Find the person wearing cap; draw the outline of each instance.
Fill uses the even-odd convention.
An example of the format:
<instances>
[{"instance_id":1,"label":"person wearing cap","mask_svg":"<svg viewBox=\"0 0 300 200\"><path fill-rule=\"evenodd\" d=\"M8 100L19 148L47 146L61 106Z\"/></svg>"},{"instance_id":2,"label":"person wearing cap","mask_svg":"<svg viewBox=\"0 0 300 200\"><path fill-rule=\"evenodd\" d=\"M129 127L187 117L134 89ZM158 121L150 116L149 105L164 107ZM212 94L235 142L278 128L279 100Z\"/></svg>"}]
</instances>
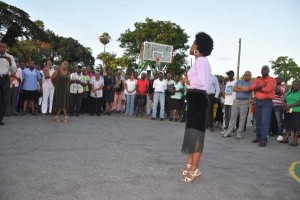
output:
<instances>
[{"instance_id":1,"label":"person wearing cap","mask_svg":"<svg viewBox=\"0 0 300 200\"><path fill-rule=\"evenodd\" d=\"M231 70L227 72L226 73L228 77L228 82L226 83L225 90L222 95L223 95L224 99L224 118L223 129L220 133L225 134L229 126L229 122L231 117L231 110L233 102L233 101L235 98L236 93L233 89L233 88L237 81L234 78L234 72Z\"/></svg>"},{"instance_id":2,"label":"person wearing cap","mask_svg":"<svg viewBox=\"0 0 300 200\"><path fill-rule=\"evenodd\" d=\"M157 115L157 110L158 102L160 105L160 120L162 121L164 120L165 106L165 91L167 88L167 84L166 80L163 79L163 72L161 71L159 72L158 73L158 78L153 82L154 94L154 100L152 116L152 120L155 120Z\"/></svg>"},{"instance_id":3,"label":"person wearing cap","mask_svg":"<svg viewBox=\"0 0 300 200\"><path fill-rule=\"evenodd\" d=\"M15 73L17 69L14 57L6 52L7 47L6 43L1 41L0 44L0 91L1 89L0 96L0 125L5 125L3 121L4 116L6 112L8 100L9 87L10 83L9 73L14 74L16 74Z\"/></svg>"},{"instance_id":4,"label":"person wearing cap","mask_svg":"<svg viewBox=\"0 0 300 200\"><path fill-rule=\"evenodd\" d=\"M258 143L258 147L266 147L268 140L267 136L269 132L270 125L271 119L271 115L273 107L273 100L275 96L276 81L274 77L269 76L269 74L270 70L268 66L263 66L261 70L262 77L257 77L251 85L249 90L254 91L255 95L255 109L256 129L257 133L256 135L256 139L253 140L252 143Z\"/></svg>"},{"instance_id":5,"label":"person wearing cap","mask_svg":"<svg viewBox=\"0 0 300 200\"><path fill-rule=\"evenodd\" d=\"M49 61L48 59L46 65L43 69L43 74L44 74L42 83L43 93L41 110L43 115L45 115L47 114L48 106L48 100L49 102L49 112L51 115L53 100L54 90L54 86L51 81L52 76L55 71L52 64L52 62L49 58Z\"/></svg>"},{"instance_id":6,"label":"person wearing cap","mask_svg":"<svg viewBox=\"0 0 300 200\"><path fill-rule=\"evenodd\" d=\"M71 74L70 77L70 116L73 116L74 114L78 117L80 115L81 111L81 105L83 96L84 88L87 84L85 76L82 74L81 69L82 71L82 67L81 65L77 65L76 70L76 72ZM76 105L76 109L75 111L75 107Z\"/></svg>"}]
</instances>

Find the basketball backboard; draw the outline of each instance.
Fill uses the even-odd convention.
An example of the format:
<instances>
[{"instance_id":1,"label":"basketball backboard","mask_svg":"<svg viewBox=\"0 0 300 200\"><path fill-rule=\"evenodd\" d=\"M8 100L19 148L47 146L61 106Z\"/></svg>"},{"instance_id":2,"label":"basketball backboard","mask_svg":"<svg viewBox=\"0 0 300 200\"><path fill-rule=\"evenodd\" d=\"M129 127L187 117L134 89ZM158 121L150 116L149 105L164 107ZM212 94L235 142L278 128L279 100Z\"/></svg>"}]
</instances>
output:
<instances>
[{"instance_id":1,"label":"basketball backboard","mask_svg":"<svg viewBox=\"0 0 300 200\"><path fill-rule=\"evenodd\" d=\"M173 54L173 46L163 44L148 42L144 42L143 45L142 52L142 56L144 60L147 60L159 62L170 63L172 62Z\"/></svg>"}]
</instances>

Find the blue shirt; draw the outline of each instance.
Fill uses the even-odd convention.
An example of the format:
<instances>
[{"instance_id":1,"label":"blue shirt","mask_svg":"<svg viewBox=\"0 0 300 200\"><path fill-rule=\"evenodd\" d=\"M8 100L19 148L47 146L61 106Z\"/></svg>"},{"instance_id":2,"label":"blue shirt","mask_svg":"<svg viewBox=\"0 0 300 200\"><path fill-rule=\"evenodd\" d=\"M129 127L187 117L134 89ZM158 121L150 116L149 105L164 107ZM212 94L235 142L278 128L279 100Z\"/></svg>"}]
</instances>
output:
<instances>
[{"instance_id":1,"label":"blue shirt","mask_svg":"<svg viewBox=\"0 0 300 200\"><path fill-rule=\"evenodd\" d=\"M236 99L250 99L252 93L251 91L249 92L236 92ZM252 83L251 81L245 82L247 81L242 80L238 80L235 85L236 86L249 87Z\"/></svg>"},{"instance_id":2,"label":"blue shirt","mask_svg":"<svg viewBox=\"0 0 300 200\"><path fill-rule=\"evenodd\" d=\"M41 74L35 69L34 68L32 72L29 68L25 68L22 72L23 80L23 90L32 91L38 90L38 80L41 80Z\"/></svg>"}]
</instances>

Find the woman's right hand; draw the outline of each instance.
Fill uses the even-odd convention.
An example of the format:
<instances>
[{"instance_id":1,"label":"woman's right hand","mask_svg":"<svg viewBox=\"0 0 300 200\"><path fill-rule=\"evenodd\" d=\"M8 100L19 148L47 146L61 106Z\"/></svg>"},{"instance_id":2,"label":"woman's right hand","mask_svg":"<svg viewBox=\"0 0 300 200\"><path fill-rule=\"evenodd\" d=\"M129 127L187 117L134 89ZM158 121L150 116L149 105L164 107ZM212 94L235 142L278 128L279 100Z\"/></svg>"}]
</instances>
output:
<instances>
[{"instance_id":1,"label":"woman's right hand","mask_svg":"<svg viewBox=\"0 0 300 200\"><path fill-rule=\"evenodd\" d=\"M190 85L190 80L189 82L188 75L186 73L183 79L186 85Z\"/></svg>"}]
</instances>

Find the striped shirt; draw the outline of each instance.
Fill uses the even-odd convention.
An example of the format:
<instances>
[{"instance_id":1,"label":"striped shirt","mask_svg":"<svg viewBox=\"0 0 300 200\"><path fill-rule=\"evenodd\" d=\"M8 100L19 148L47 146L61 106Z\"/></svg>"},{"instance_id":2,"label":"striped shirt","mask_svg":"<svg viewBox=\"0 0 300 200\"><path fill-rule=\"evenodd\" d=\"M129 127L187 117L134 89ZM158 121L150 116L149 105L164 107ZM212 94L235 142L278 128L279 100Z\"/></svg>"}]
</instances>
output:
<instances>
[{"instance_id":1,"label":"striped shirt","mask_svg":"<svg viewBox=\"0 0 300 200\"><path fill-rule=\"evenodd\" d=\"M273 101L273 105L275 106L279 106L283 105L284 101L285 93L286 93L286 89L285 85L279 85L281 86L276 86L280 91L280 95L276 95L276 93L274 99L271 101Z\"/></svg>"},{"instance_id":2,"label":"striped shirt","mask_svg":"<svg viewBox=\"0 0 300 200\"><path fill-rule=\"evenodd\" d=\"M72 94L83 93L84 89L84 88L81 84L73 83L71 84L70 85L70 93ZM85 76L81 74L79 76L77 73L73 73L70 75L70 79L71 81L74 80L79 80L81 83L86 84L86 80Z\"/></svg>"}]
</instances>

